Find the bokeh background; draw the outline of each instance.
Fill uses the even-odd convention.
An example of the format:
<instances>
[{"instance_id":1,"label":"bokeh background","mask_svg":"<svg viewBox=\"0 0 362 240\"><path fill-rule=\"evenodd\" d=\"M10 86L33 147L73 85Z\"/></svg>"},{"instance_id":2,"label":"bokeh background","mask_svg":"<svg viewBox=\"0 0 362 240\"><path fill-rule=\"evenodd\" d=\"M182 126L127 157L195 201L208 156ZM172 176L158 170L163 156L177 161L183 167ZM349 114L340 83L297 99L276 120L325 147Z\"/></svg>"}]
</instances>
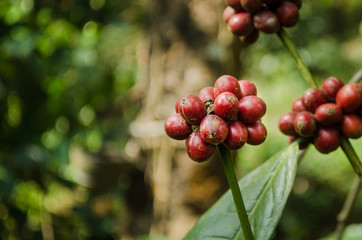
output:
<instances>
[{"instance_id":1,"label":"bokeh background","mask_svg":"<svg viewBox=\"0 0 362 240\"><path fill-rule=\"evenodd\" d=\"M267 103L268 111L263 120L268 130L268 139L261 146L246 146L235 154L238 177L242 177L287 145L287 138L280 133L277 126L279 115L290 110L292 101L308 87L297 70L295 63L276 35L263 35L255 45L247 46L231 35L222 19L222 12L226 5L223 0L81 0L1 0L0 8L0 238L5 240L28 239L98 239L149 239L141 236L164 236L156 239L181 239L197 220L228 188L218 153L208 163L198 164L188 159L184 144L166 137L163 128L163 120L174 112L174 104L180 96L197 93L201 88L212 85L219 75L227 74L253 81L258 89L258 95ZM362 0L304 0L301 12L301 20L298 26L287 30L319 84L328 76L336 76L347 82L362 66ZM291 240L318 239L334 231L337 216L354 179L353 171L341 150L326 155L318 154L311 145L299 168L293 189L274 238ZM348 223L362 223L362 197L360 193ZM352 140L355 150L362 156L362 140Z\"/></svg>"}]
</instances>

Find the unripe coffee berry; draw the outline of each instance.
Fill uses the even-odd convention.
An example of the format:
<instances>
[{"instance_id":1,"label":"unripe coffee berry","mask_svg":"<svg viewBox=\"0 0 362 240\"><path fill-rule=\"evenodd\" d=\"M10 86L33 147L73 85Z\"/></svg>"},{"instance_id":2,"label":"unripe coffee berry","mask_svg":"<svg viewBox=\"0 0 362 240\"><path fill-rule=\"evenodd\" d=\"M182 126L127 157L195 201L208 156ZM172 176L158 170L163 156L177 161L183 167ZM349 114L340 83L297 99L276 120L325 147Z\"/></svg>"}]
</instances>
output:
<instances>
[{"instance_id":1,"label":"unripe coffee berry","mask_svg":"<svg viewBox=\"0 0 362 240\"><path fill-rule=\"evenodd\" d=\"M187 138L186 143L186 145L188 156L193 160L197 162L203 162L210 158L216 150L216 146L211 144L206 143L202 138L199 132L194 132Z\"/></svg>"},{"instance_id":2,"label":"unripe coffee berry","mask_svg":"<svg viewBox=\"0 0 362 240\"><path fill-rule=\"evenodd\" d=\"M215 99L213 107L214 107L214 113L226 121L230 121L236 119L239 108L238 107L238 98L233 94L229 92L224 92L220 94L215 98Z\"/></svg>"},{"instance_id":3,"label":"unripe coffee berry","mask_svg":"<svg viewBox=\"0 0 362 240\"><path fill-rule=\"evenodd\" d=\"M315 113L315 117L318 123L323 126L333 126L339 123L342 119L343 115L342 110L337 104L331 103L321 104L316 110Z\"/></svg>"},{"instance_id":4,"label":"unripe coffee berry","mask_svg":"<svg viewBox=\"0 0 362 240\"><path fill-rule=\"evenodd\" d=\"M248 137L248 134L247 129L245 125L239 121L235 121L228 124L228 135L224 142L223 143L228 149L233 150L237 150L243 147L247 141Z\"/></svg>"},{"instance_id":5,"label":"unripe coffee berry","mask_svg":"<svg viewBox=\"0 0 362 240\"><path fill-rule=\"evenodd\" d=\"M344 84L343 81L335 77L329 77L323 81L321 88L322 91L330 101L335 101L336 97L337 94L340 89L341 88L342 88Z\"/></svg>"},{"instance_id":6,"label":"unripe coffee berry","mask_svg":"<svg viewBox=\"0 0 362 240\"><path fill-rule=\"evenodd\" d=\"M298 98L294 100L292 104L292 111L295 112L299 112L306 111L306 110L303 104L302 98Z\"/></svg>"},{"instance_id":7,"label":"unripe coffee berry","mask_svg":"<svg viewBox=\"0 0 362 240\"><path fill-rule=\"evenodd\" d=\"M223 92L229 92L233 93L239 100L241 97L241 93L240 86L237 79L231 76L227 75L223 75L216 80L214 87L214 96L215 98L220 94Z\"/></svg>"},{"instance_id":8,"label":"unripe coffee berry","mask_svg":"<svg viewBox=\"0 0 362 240\"><path fill-rule=\"evenodd\" d=\"M251 13L254 13L260 10L261 8L263 3L262 0L240 0L242 7L247 11Z\"/></svg>"},{"instance_id":9,"label":"unripe coffee berry","mask_svg":"<svg viewBox=\"0 0 362 240\"><path fill-rule=\"evenodd\" d=\"M305 111L301 112L299 112L295 117L294 123L294 127L297 134L303 137L308 137L313 136L317 128L317 125L314 116L311 112Z\"/></svg>"},{"instance_id":10,"label":"unripe coffee berry","mask_svg":"<svg viewBox=\"0 0 362 240\"><path fill-rule=\"evenodd\" d=\"M278 31L280 27L279 19L277 17L273 12L265 10L264 10L257 13L253 16L254 26L259 30L265 33L270 34L274 33Z\"/></svg>"},{"instance_id":11,"label":"unripe coffee berry","mask_svg":"<svg viewBox=\"0 0 362 240\"><path fill-rule=\"evenodd\" d=\"M259 121L249 124L247 124L246 127L248 132L248 136L247 143L251 145L258 145L264 142L267 136L267 131L264 125Z\"/></svg>"},{"instance_id":12,"label":"unripe coffee berry","mask_svg":"<svg viewBox=\"0 0 362 240\"><path fill-rule=\"evenodd\" d=\"M180 111L181 115L185 118L188 123L192 125L198 125L206 115L206 109L204 104L201 100L201 99L194 95L189 95L185 97L183 97L180 101Z\"/></svg>"},{"instance_id":13,"label":"unripe coffee berry","mask_svg":"<svg viewBox=\"0 0 362 240\"><path fill-rule=\"evenodd\" d=\"M255 84L247 80L240 80L238 81L240 86L241 92L241 96L244 97L253 95L256 96L257 94L257 90Z\"/></svg>"},{"instance_id":14,"label":"unripe coffee berry","mask_svg":"<svg viewBox=\"0 0 362 240\"><path fill-rule=\"evenodd\" d=\"M356 110L361 105L362 101L362 90L357 83L349 83L345 85L338 91L336 98L336 103L342 108L343 112L347 113L351 113Z\"/></svg>"},{"instance_id":15,"label":"unripe coffee berry","mask_svg":"<svg viewBox=\"0 0 362 240\"><path fill-rule=\"evenodd\" d=\"M232 16L236 13L234 8L230 7L232 6L227 6L224 11L223 14L223 20L227 23L231 17Z\"/></svg>"},{"instance_id":16,"label":"unripe coffee berry","mask_svg":"<svg viewBox=\"0 0 362 240\"><path fill-rule=\"evenodd\" d=\"M198 97L200 98L202 102L206 102L211 100L214 101L215 99L214 95L214 91L213 87L206 87L202 89L201 89L199 93L198 92Z\"/></svg>"},{"instance_id":17,"label":"unripe coffee berry","mask_svg":"<svg viewBox=\"0 0 362 240\"><path fill-rule=\"evenodd\" d=\"M362 122L361 118L354 114L346 114L345 116L344 114L340 127L341 125L341 130L344 136L348 138L357 139L361 137L362 135Z\"/></svg>"},{"instance_id":18,"label":"unripe coffee berry","mask_svg":"<svg viewBox=\"0 0 362 240\"><path fill-rule=\"evenodd\" d=\"M326 97L322 91L316 88L310 88L306 90L305 90L302 96L302 101L304 106L306 110L314 113L317 107L327 102L327 101Z\"/></svg>"},{"instance_id":19,"label":"unripe coffee berry","mask_svg":"<svg viewBox=\"0 0 362 240\"><path fill-rule=\"evenodd\" d=\"M334 128L326 128L322 127L317 130L317 131L314 138L314 144L318 151L322 153L327 153L331 152L335 150L340 146L341 140L341 136L338 130Z\"/></svg>"},{"instance_id":20,"label":"unripe coffee berry","mask_svg":"<svg viewBox=\"0 0 362 240\"><path fill-rule=\"evenodd\" d=\"M177 113L177 114L172 115L165 120L164 127L166 134L170 137L177 140L182 140L187 139L190 134L192 133L192 129L191 127L181 115L182 114Z\"/></svg>"},{"instance_id":21,"label":"unripe coffee berry","mask_svg":"<svg viewBox=\"0 0 362 240\"><path fill-rule=\"evenodd\" d=\"M200 134L204 141L210 144L212 144L216 145L222 143L226 138L228 134L228 127L225 121L221 118L216 115L207 115L202 121L200 124Z\"/></svg>"},{"instance_id":22,"label":"unripe coffee berry","mask_svg":"<svg viewBox=\"0 0 362 240\"><path fill-rule=\"evenodd\" d=\"M266 106L263 100L256 96L248 96L241 98L239 101L238 107L239 111L238 112L238 116L239 120L245 123L252 123L260 119L265 115L266 111Z\"/></svg>"},{"instance_id":23,"label":"unripe coffee berry","mask_svg":"<svg viewBox=\"0 0 362 240\"><path fill-rule=\"evenodd\" d=\"M230 17L230 18L227 24L232 33L238 36L244 36L250 33L253 29L253 27L252 18L250 14L246 12L239 12Z\"/></svg>"},{"instance_id":24,"label":"unripe coffee berry","mask_svg":"<svg viewBox=\"0 0 362 240\"><path fill-rule=\"evenodd\" d=\"M296 112L290 112L282 115L279 119L279 128L281 132L287 135L292 136L296 135L296 132L294 126L294 120L297 114Z\"/></svg>"},{"instance_id":25,"label":"unripe coffee berry","mask_svg":"<svg viewBox=\"0 0 362 240\"><path fill-rule=\"evenodd\" d=\"M296 5L288 1L284 1L278 6L276 10L276 14L280 22L280 25L286 27L292 27L296 25L298 23L299 19L299 11Z\"/></svg>"}]
</instances>

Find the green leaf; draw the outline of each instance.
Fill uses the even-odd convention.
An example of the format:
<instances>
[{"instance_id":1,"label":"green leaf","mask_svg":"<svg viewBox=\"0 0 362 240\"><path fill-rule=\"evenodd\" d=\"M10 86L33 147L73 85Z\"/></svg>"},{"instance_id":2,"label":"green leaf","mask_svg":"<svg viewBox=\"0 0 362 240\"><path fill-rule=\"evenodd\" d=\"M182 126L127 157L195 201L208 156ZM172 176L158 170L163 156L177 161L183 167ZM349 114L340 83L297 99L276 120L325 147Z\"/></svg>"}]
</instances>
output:
<instances>
[{"instance_id":1,"label":"green leaf","mask_svg":"<svg viewBox=\"0 0 362 240\"><path fill-rule=\"evenodd\" d=\"M294 181L297 165L297 160L299 147L297 143L293 143L272 157L262 165L240 180L239 183L252 229L256 240L265 240L270 239L279 220L292 187ZM184 240L195 240L240 239L244 239L231 193L229 189L205 214L203 214L195 225L184 238Z\"/></svg>"},{"instance_id":2,"label":"green leaf","mask_svg":"<svg viewBox=\"0 0 362 240\"><path fill-rule=\"evenodd\" d=\"M361 240L362 238L362 223L360 224L352 224L346 227L343 234L343 240ZM325 238L319 240L334 240L335 238L335 233L332 234Z\"/></svg>"}]
</instances>

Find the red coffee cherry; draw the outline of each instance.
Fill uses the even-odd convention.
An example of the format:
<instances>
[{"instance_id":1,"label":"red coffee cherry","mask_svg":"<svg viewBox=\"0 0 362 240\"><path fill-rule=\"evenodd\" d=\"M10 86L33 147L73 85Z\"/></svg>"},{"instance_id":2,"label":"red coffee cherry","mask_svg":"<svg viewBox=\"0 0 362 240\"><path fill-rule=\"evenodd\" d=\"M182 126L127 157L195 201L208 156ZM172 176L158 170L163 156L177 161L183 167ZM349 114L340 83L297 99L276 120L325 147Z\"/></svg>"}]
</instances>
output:
<instances>
[{"instance_id":1,"label":"red coffee cherry","mask_svg":"<svg viewBox=\"0 0 362 240\"><path fill-rule=\"evenodd\" d=\"M241 97L241 93L240 86L237 79L231 76L227 75L223 75L216 80L214 87L214 96L215 98L220 94L223 92L229 92L233 93L239 100Z\"/></svg>"},{"instance_id":2,"label":"red coffee cherry","mask_svg":"<svg viewBox=\"0 0 362 240\"><path fill-rule=\"evenodd\" d=\"M180 102L183 97L180 97L177 101L175 105L175 109L176 113L180 113Z\"/></svg>"},{"instance_id":3,"label":"red coffee cherry","mask_svg":"<svg viewBox=\"0 0 362 240\"><path fill-rule=\"evenodd\" d=\"M238 111L238 98L233 94L229 92L223 92L216 97L213 107L214 107L214 113L226 121L231 121L236 119Z\"/></svg>"},{"instance_id":4,"label":"red coffee cherry","mask_svg":"<svg viewBox=\"0 0 362 240\"><path fill-rule=\"evenodd\" d=\"M259 30L258 30L254 28L251 32L244 36L242 38L243 41L248 44L252 44L256 42L258 40L259 36Z\"/></svg>"},{"instance_id":5,"label":"red coffee cherry","mask_svg":"<svg viewBox=\"0 0 362 240\"><path fill-rule=\"evenodd\" d=\"M356 110L358 109L362 102L362 90L357 83L349 83L345 85L338 91L336 98L336 103L342 108L343 112L347 113L351 113Z\"/></svg>"},{"instance_id":6,"label":"red coffee cherry","mask_svg":"<svg viewBox=\"0 0 362 240\"><path fill-rule=\"evenodd\" d=\"M240 1L243 8L247 11L251 13L254 13L260 10L262 6L263 3L262 0L242 0Z\"/></svg>"},{"instance_id":7,"label":"red coffee cherry","mask_svg":"<svg viewBox=\"0 0 362 240\"><path fill-rule=\"evenodd\" d=\"M300 9L302 6L302 0L288 0L293 3L298 7L296 8Z\"/></svg>"},{"instance_id":8,"label":"red coffee cherry","mask_svg":"<svg viewBox=\"0 0 362 240\"><path fill-rule=\"evenodd\" d=\"M238 36L244 36L252 32L253 28L252 18L250 14L246 12L240 12L231 16L227 24L232 33Z\"/></svg>"},{"instance_id":9,"label":"red coffee cherry","mask_svg":"<svg viewBox=\"0 0 362 240\"><path fill-rule=\"evenodd\" d=\"M292 111L295 112L299 112L306 111L306 110L303 104L302 98L298 98L294 100L292 104Z\"/></svg>"},{"instance_id":10,"label":"red coffee cherry","mask_svg":"<svg viewBox=\"0 0 362 240\"><path fill-rule=\"evenodd\" d=\"M335 77L329 77L323 81L321 89L322 91L326 96L326 97L332 101L335 101L336 97L337 94L340 89L341 88L342 88L344 84L343 81Z\"/></svg>"},{"instance_id":11,"label":"red coffee cherry","mask_svg":"<svg viewBox=\"0 0 362 240\"><path fill-rule=\"evenodd\" d=\"M216 145L223 142L226 138L228 134L228 127L225 121L216 115L207 115L202 121L200 124L200 134L203 140L208 143Z\"/></svg>"},{"instance_id":12,"label":"red coffee cherry","mask_svg":"<svg viewBox=\"0 0 362 240\"><path fill-rule=\"evenodd\" d=\"M270 11L265 10L257 13L253 16L254 26L259 30L265 33L270 34L274 33L278 31L280 27L279 19L277 17L274 13Z\"/></svg>"},{"instance_id":13,"label":"red coffee cherry","mask_svg":"<svg viewBox=\"0 0 362 240\"><path fill-rule=\"evenodd\" d=\"M240 86L241 92L241 96L244 97L253 95L256 96L257 94L257 90L255 84L247 80L240 80L238 81Z\"/></svg>"},{"instance_id":14,"label":"red coffee cherry","mask_svg":"<svg viewBox=\"0 0 362 240\"><path fill-rule=\"evenodd\" d=\"M316 88L310 88L306 90L305 90L302 96L302 101L304 106L306 110L314 113L314 112L318 106L327 102L327 101L326 97L322 91Z\"/></svg>"},{"instance_id":15,"label":"red coffee cherry","mask_svg":"<svg viewBox=\"0 0 362 240\"><path fill-rule=\"evenodd\" d=\"M223 14L223 20L227 23L231 17L232 16L236 13L235 9L230 6L227 6L224 11Z\"/></svg>"},{"instance_id":16,"label":"red coffee cherry","mask_svg":"<svg viewBox=\"0 0 362 240\"><path fill-rule=\"evenodd\" d=\"M167 135L172 138L178 140L183 140L187 138L192 133L192 129L191 127L181 115L182 114L177 113L177 114L172 115L165 120L164 124L164 128Z\"/></svg>"},{"instance_id":17,"label":"red coffee cherry","mask_svg":"<svg viewBox=\"0 0 362 240\"><path fill-rule=\"evenodd\" d=\"M281 132L287 135L292 136L296 135L297 134L294 127L294 120L297 114L296 112L290 112L282 115L279 119L279 128Z\"/></svg>"},{"instance_id":18,"label":"red coffee cherry","mask_svg":"<svg viewBox=\"0 0 362 240\"><path fill-rule=\"evenodd\" d=\"M294 121L294 127L297 134L303 137L308 137L313 136L317 128L317 125L314 116L311 112L305 111L297 113L297 114Z\"/></svg>"},{"instance_id":19,"label":"red coffee cherry","mask_svg":"<svg viewBox=\"0 0 362 240\"><path fill-rule=\"evenodd\" d=\"M354 114L347 114L345 115L344 115L342 120L341 123L341 129L344 136L348 138L357 139L361 137L362 135L362 122L361 118Z\"/></svg>"},{"instance_id":20,"label":"red coffee cherry","mask_svg":"<svg viewBox=\"0 0 362 240\"><path fill-rule=\"evenodd\" d=\"M215 100L214 95L214 91L213 87L206 87L202 89L201 89L199 93L198 92L198 97L200 98L202 102L206 102L211 100L213 101Z\"/></svg>"},{"instance_id":21,"label":"red coffee cherry","mask_svg":"<svg viewBox=\"0 0 362 240\"><path fill-rule=\"evenodd\" d=\"M194 132L187 138L186 143L186 145L188 156L193 160L197 162L203 162L210 158L216 150L216 146L211 144L206 143L201 137L200 133L198 132Z\"/></svg>"},{"instance_id":22,"label":"red coffee cherry","mask_svg":"<svg viewBox=\"0 0 362 240\"><path fill-rule=\"evenodd\" d=\"M299 19L299 11L296 5L288 1L284 1L286 2L282 2L277 8L275 12L280 22L280 25L286 27L292 27L296 25L298 23Z\"/></svg>"},{"instance_id":23,"label":"red coffee cherry","mask_svg":"<svg viewBox=\"0 0 362 240\"><path fill-rule=\"evenodd\" d=\"M251 145L258 145L264 142L267 136L267 131L264 125L259 121L249 124L247 124L246 127L248 132L248 136L247 143Z\"/></svg>"},{"instance_id":24,"label":"red coffee cherry","mask_svg":"<svg viewBox=\"0 0 362 240\"><path fill-rule=\"evenodd\" d=\"M266 106L263 100L256 96L247 96L245 97L244 97L239 100L238 109L239 109L238 113L238 117L241 122L246 123L252 123L257 121L263 117L265 115L266 111Z\"/></svg>"},{"instance_id":25,"label":"red coffee cherry","mask_svg":"<svg viewBox=\"0 0 362 240\"><path fill-rule=\"evenodd\" d=\"M322 125L323 126L333 126L339 123L342 119L343 115L342 110L337 104L331 103L321 104L316 110L315 113L315 117L318 123Z\"/></svg>"},{"instance_id":26,"label":"red coffee cherry","mask_svg":"<svg viewBox=\"0 0 362 240\"><path fill-rule=\"evenodd\" d=\"M224 142L223 143L228 149L233 150L237 150L243 147L247 141L248 137L248 133L247 129L245 125L239 121L233 121L235 122L231 122L228 126L228 135Z\"/></svg>"},{"instance_id":27,"label":"red coffee cherry","mask_svg":"<svg viewBox=\"0 0 362 240\"><path fill-rule=\"evenodd\" d=\"M185 97L183 97L180 101L180 111L181 115L185 118L188 123L192 125L198 125L206 115L206 109L204 104L201 100L201 99L194 95L189 95Z\"/></svg>"},{"instance_id":28,"label":"red coffee cherry","mask_svg":"<svg viewBox=\"0 0 362 240\"><path fill-rule=\"evenodd\" d=\"M340 146L341 140L341 136L338 130L334 128L328 128L322 127L317 130L317 131L314 138L314 144L318 151L326 154L335 150Z\"/></svg>"},{"instance_id":29,"label":"red coffee cherry","mask_svg":"<svg viewBox=\"0 0 362 240\"><path fill-rule=\"evenodd\" d=\"M240 0L225 0L226 3L237 11L237 12L244 11L244 9L242 8Z\"/></svg>"}]
</instances>

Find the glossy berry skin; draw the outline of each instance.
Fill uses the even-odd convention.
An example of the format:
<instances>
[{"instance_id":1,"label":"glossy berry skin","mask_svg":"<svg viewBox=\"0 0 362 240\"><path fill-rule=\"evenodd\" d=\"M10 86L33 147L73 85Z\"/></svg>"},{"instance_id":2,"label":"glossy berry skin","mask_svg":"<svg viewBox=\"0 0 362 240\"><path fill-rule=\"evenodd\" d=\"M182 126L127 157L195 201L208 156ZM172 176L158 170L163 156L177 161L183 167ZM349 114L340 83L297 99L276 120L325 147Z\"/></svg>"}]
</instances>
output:
<instances>
[{"instance_id":1,"label":"glossy berry skin","mask_svg":"<svg viewBox=\"0 0 362 240\"><path fill-rule=\"evenodd\" d=\"M264 142L267 136L267 131L264 125L259 121L258 121L251 124L247 124L246 127L248 132L248 136L247 143L251 145L258 145Z\"/></svg>"},{"instance_id":2,"label":"glossy berry skin","mask_svg":"<svg viewBox=\"0 0 362 240\"><path fill-rule=\"evenodd\" d=\"M247 12L254 13L260 10L262 6L263 3L262 0L240 0L242 6Z\"/></svg>"},{"instance_id":3,"label":"glossy berry skin","mask_svg":"<svg viewBox=\"0 0 362 240\"><path fill-rule=\"evenodd\" d=\"M252 18L250 14L246 12L240 12L231 16L227 24L229 28L232 33L238 36L244 36L250 33L254 29L253 27Z\"/></svg>"},{"instance_id":4,"label":"glossy berry skin","mask_svg":"<svg viewBox=\"0 0 362 240\"><path fill-rule=\"evenodd\" d=\"M233 94L229 92L224 92L220 94L219 94L215 99L213 107L214 107L214 113L226 121L228 121L235 120L237 116L238 110L238 98Z\"/></svg>"},{"instance_id":5,"label":"glossy berry skin","mask_svg":"<svg viewBox=\"0 0 362 240\"><path fill-rule=\"evenodd\" d=\"M239 102L238 108L239 108L238 112L238 116L239 120L245 123L252 123L257 121L263 117L265 115L266 111L266 106L263 100L256 96L247 96L240 99Z\"/></svg>"},{"instance_id":6,"label":"glossy berry skin","mask_svg":"<svg viewBox=\"0 0 362 240\"><path fill-rule=\"evenodd\" d=\"M279 128L282 133L286 135L292 136L296 135L296 132L294 128L294 120L297 114L296 112L290 112L282 115L279 119Z\"/></svg>"},{"instance_id":7,"label":"glossy berry skin","mask_svg":"<svg viewBox=\"0 0 362 240\"><path fill-rule=\"evenodd\" d=\"M235 9L230 6L227 6L224 10L223 14L223 18L224 22L226 22L227 23L231 17L232 16L236 13Z\"/></svg>"},{"instance_id":8,"label":"glossy berry skin","mask_svg":"<svg viewBox=\"0 0 362 240\"><path fill-rule=\"evenodd\" d=\"M329 77L323 81L321 88L322 91L330 101L335 101L336 97L337 94L340 89L341 88L342 88L344 84L343 81L335 77Z\"/></svg>"},{"instance_id":9,"label":"glossy berry skin","mask_svg":"<svg viewBox=\"0 0 362 240\"><path fill-rule=\"evenodd\" d=\"M329 153L335 150L340 146L341 142L341 137L340 133L337 129L333 128L330 128L320 127L317 131L314 138L314 144L318 151L325 154Z\"/></svg>"},{"instance_id":10,"label":"glossy berry skin","mask_svg":"<svg viewBox=\"0 0 362 240\"><path fill-rule=\"evenodd\" d=\"M211 100L214 101L215 99L214 95L214 91L213 87L206 87L202 89L201 89L197 96L201 99L202 102L206 102Z\"/></svg>"},{"instance_id":11,"label":"glossy berry skin","mask_svg":"<svg viewBox=\"0 0 362 240\"><path fill-rule=\"evenodd\" d=\"M180 113L180 102L183 97L180 97L175 104L175 111L176 113Z\"/></svg>"},{"instance_id":12,"label":"glossy berry skin","mask_svg":"<svg viewBox=\"0 0 362 240\"><path fill-rule=\"evenodd\" d=\"M344 136L348 138L357 139L361 137L362 135L362 122L361 118L354 114L346 114L345 116L344 114L340 127L341 125L341 130Z\"/></svg>"},{"instance_id":13,"label":"glossy berry skin","mask_svg":"<svg viewBox=\"0 0 362 240\"><path fill-rule=\"evenodd\" d=\"M296 5L288 1L284 1L286 2L282 2L277 8L275 12L280 22L280 25L286 27L292 27L296 25L298 23L299 19L299 11Z\"/></svg>"},{"instance_id":14,"label":"glossy berry skin","mask_svg":"<svg viewBox=\"0 0 362 240\"><path fill-rule=\"evenodd\" d=\"M226 3L237 11L240 12L240 11L244 11L244 9L242 8L240 0L225 0Z\"/></svg>"},{"instance_id":15,"label":"glossy berry skin","mask_svg":"<svg viewBox=\"0 0 362 240\"><path fill-rule=\"evenodd\" d=\"M251 95L256 96L257 94L257 89L255 85L251 82L247 80L240 80L238 81L240 86L241 91L241 95L242 97L251 96Z\"/></svg>"},{"instance_id":16,"label":"glossy berry skin","mask_svg":"<svg viewBox=\"0 0 362 240\"><path fill-rule=\"evenodd\" d=\"M211 144L206 143L201 137L200 133L198 132L194 132L187 138L186 143L186 145L188 156L193 160L197 162L203 162L210 158L216 150L216 146Z\"/></svg>"},{"instance_id":17,"label":"glossy berry skin","mask_svg":"<svg viewBox=\"0 0 362 240\"><path fill-rule=\"evenodd\" d=\"M342 119L343 115L342 110L337 104L331 103L326 103L321 105L316 109L315 114L315 118L320 125L325 126L333 126L339 123Z\"/></svg>"},{"instance_id":18,"label":"glossy berry skin","mask_svg":"<svg viewBox=\"0 0 362 240\"><path fill-rule=\"evenodd\" d=\"M214 96L215 98L220 94L223 92L229 92L233 93L239 100L241 97L241 95L240 86L237 79L231 76L227 75L223 75L216 80L214 87Z\"/></svg>"},{"instance_id":19,"label":"glossy berry skin","mask_svg":"<svg viewBox=\"0 0 362 240\"><path fill-rule=\"evenodd\" d=\"M295 112L299 112L306 111L306 110L303 104L302 98L298 98L294 100L292 104L292 111Z\"/></svg>"},{"instance_id":20,"label":"glossy berry skin","mask_svg":"<svg viewBox=\"0 0 362 240\"><path fill-rule=\"evenodd\" d=\"M246 44L251 44L255 43L258 39L260 34L259 33L259 29L258 31L255 27L251 32L246 35L242 37L243 42L248 43Z\"/></svg>"},{"instance_id":21,"label":"glossy berry skin","mask_svg":"<svg viewBox=\"0 0 362 240\"><path fill-rule=\"evenodd\" d=\"M273 12L265 10L264 10L257 13L253 16L253 20L255 28L267 34L271 34L276 32L278 31L280 27L280 23L278 18L277 17Z\"/></svg>"},{"instance_id":22,"label":"glossy berry skin","mask_svg":"<svg viewBox=\"0 0 362 240\"><path fill-rule=\"evenodd\" d=\"M324 94L320 89L314 88L310 88L306 90L305 90L302 96L302 101L304 106L306 110L314 113L318 106L327 102L326 96Z\"/></svg>"},{"instance_id":23,"label":"glossy berry skin","mask_svg":"<svg viewBox=\"0 0 362 240\"><path fill-rule=\"evenodd\" d=\"M222 143L226 138L228 134L228 127L225 121L216 115L207 115L202 121L200 124L200 134L203 140L207 143L216 145Z\"/></svg>"},{"instance_id":24,"label":"glossy berry skin","mask_svg":"<svg viewBox=\"0 0 362 240\"><path fill-rule=\"evenodd\" d=\"M247 129L245 125L239 121L233 121L235 122L231 122L228 126L228 135L224 142L223 143L228 149L233 150L237 150L243 147L247 141L248 137L248 133Z\"/></svg>"},{"instance_id":25,"label":"glossy berry skin","mask_svg":"<svg viewBox=\"0 0 362 240\"><path fill-rule=\"evenodd\" d=\"M349 83L345 85L338 91L336 98L336 103L342 108L343 112L347 113L351 113L356 110L358 109L358 108L362 103L362 89L355 83Z\"/></svg>"},{"instance_id":26,"label":"glossy berry skin","mask_svg":"<svg viewBox=\"0 0 362 240\"><path fill-rule=\"evenodd\" d=\"M180 101L180 112L181 114L189 124L194 125L198 125L206 115L206 109L204 104L201 100L201 99L194 95L189 95L185 97L183 97Z\"/></svg>"},{"instance_id":27,"label":"glossy berry skin","mask_svg":"<svg viewBox=\"0 0 362 240\"><path fill-rule=\"evenodd\" d=\"M182 114L177 113L173 115L172 115L165 120L164 124L164 128L167 135L172 138L178 140L182 140L187 139L190 134L192 133L192 129L191 127L181 115Z\"/></svg>"},{"instance_id":28,"label":"glossy berry skin","mask_svg":"<svg viewBox=\"0 0 362 240\"><path fill-rule=\"evenodd\" d=\"M308 137L313 136L313 135L317 129L317 124L315 120L314 116L311 112L305 111L301 112L299 112L296 116L294 120L294 126L296 133L300 136L304 137Z\"/></svg>"}]
</instances>

